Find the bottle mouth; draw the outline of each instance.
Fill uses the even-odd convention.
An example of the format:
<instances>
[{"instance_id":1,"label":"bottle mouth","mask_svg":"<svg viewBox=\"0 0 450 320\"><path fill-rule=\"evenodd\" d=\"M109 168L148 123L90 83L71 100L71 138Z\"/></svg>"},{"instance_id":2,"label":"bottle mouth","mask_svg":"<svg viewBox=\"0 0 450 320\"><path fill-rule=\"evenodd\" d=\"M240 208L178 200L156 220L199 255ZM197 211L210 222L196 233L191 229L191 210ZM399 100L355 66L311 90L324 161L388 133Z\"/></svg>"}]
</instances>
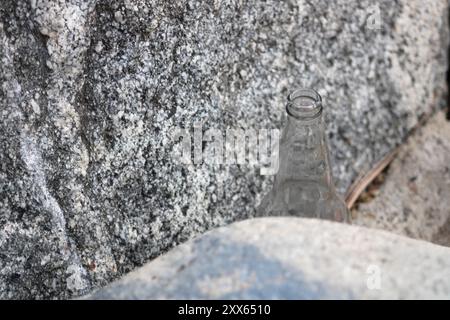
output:
<instances>
[{"instance_id":1,"label":"bottle mouth","mask_svg":"<svg viewBox=\"0 0 450 320\"><path fill-rule=\"evenodd\" d=\"M288 95L288 102L286 106L286 110L289 115L297 119L304 120L314 119L319 116L322 112L322 101L321 97L318 92L312 89L302 88L295 91Z\"/></svg>"}]
</instances>

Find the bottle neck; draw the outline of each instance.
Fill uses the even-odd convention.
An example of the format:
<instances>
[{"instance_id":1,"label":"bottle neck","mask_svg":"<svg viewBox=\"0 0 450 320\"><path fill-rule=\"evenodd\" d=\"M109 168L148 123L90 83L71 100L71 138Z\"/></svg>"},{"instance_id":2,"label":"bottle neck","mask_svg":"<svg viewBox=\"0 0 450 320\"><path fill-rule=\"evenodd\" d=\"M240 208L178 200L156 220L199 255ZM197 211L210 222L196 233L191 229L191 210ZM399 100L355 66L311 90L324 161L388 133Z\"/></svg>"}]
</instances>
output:
<instances>
[{"instance_id":1,"label":"bottle neck","mask_svg":"<svg viewBox=\"0 0 450 320\"><path fill-rule=\"evenodd\" d=\"M296 132L307 131L307 129L314 130L316 134L324 134L324 127L322 111L313 118L299 118L292 116L286 107L286 115L287 119L286 123L283 134L284 133L292 135ZM312 134L312 132L309 133Z\"/></svg>"},{"instance_id":2,"label":"bottle neck","mask_svg":"<svg viewBox=\"0 0 450 320\"><path fill-rule=\"evenodd\" d=\"M280 167L276 179L276 183L282 183L287 180L304 181L316 183L324 187L334 188L333 185L329 158L329 154L322 110L311 118L294 116L287 109L287 122L283 132L280 144Z\"/></svg>"}]
</instances>

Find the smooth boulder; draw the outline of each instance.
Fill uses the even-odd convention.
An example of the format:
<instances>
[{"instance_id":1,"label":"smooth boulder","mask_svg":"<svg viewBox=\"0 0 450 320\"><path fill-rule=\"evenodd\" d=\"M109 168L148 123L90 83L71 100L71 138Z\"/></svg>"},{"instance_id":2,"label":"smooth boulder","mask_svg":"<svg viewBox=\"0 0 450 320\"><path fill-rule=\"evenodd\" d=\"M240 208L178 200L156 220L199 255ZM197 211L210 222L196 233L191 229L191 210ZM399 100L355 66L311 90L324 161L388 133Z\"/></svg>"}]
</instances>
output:
<instances>
[{"instance_id":1,"label":"smooth boulder","mask_svg":"<svg viewBox=\"0 0 450 320\"><path fill-rule=\"evenodd\" d=\"M283 218L260 218L247 220L211 231L174 249L117 281L85 298L90 299L448 299L450 295L450 248L445 247L396 235L383 231L319 220L287 217Z\"/></svg>"}]
</instances>

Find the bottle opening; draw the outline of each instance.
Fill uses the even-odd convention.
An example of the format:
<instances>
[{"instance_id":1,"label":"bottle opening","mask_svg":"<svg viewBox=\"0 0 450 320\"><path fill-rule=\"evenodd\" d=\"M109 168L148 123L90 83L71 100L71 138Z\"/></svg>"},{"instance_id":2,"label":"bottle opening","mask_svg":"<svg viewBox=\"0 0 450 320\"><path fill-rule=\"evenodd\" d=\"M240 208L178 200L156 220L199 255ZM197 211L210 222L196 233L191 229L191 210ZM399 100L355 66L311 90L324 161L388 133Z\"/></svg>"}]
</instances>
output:
<instances>
[{"instance_id":1,"label":"bottle opening","mask_svg":"<svg viewBox=\"0 0 450 320\"><path fill-rule=\"evenodd\" d=\"M311 89L304 89L302 88L291 93L288 97L288 102L286 108L287 113L297 119L304 120L312 119L318 117L322 112L322 100L320 95L315 90Z\"/></svg>"}]
</instances>

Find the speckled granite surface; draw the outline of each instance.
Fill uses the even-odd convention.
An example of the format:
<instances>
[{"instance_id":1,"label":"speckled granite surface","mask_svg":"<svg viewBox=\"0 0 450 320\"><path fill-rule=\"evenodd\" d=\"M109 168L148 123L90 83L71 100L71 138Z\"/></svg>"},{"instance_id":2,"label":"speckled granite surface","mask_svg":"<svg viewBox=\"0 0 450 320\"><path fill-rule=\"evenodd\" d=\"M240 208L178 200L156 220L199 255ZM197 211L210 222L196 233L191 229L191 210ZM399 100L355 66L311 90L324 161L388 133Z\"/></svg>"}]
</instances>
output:
<instances>
[{"instance_id":1,"label":"speckled granite surface","mask_svg":"<svg viewBox=\"0 0 450 320\"><path fill-rule=\"evenodd\" d=\"M116 278L184 241L211 228L254 215L255 209L271 185L271 178L259 175L259 169L233 166L218 168L202 165L188 167L174 163L169 155L175 143L170 132L175 127L192 127L194 121L202 120L205 128L276 128L280 126L285 97L290 90L301 86L314 87L322 94L326 107L333 167L339 191L343 192L355 176L401 141L420 116L439 104L445 89L446 51L448 43L447 1L433 1L424 6L421 1L377 1L374 13L371 1L253 1L245 2L210 1L157 1L3 0L0 11L0 298L60 298L81 295Z\"/></svg>"}]
</instances>

